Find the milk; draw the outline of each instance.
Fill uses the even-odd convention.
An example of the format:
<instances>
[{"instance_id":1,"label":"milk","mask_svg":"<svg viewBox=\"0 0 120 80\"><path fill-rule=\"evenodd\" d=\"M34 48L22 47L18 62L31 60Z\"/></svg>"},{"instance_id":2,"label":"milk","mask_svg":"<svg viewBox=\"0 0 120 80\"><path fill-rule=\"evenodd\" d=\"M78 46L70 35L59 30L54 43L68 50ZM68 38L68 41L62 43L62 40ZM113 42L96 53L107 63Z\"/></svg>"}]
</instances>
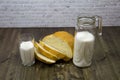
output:
<instances>
[{"instance_id":1,"label":"milk","mask_svg":"<svg viewBox=\"0 0 120 80\"><path fill-rule=\"evenodd\" d=\"M22 62L22 64L26 66L27 65L28 66L32 66L30 65L34 64L35 60L34 55L34 46L32 42L33 41L23 41L22 43L21 41L20 48L20 54Z\"/></svg>"},{"instance_id":2,"label":"milk","mask_svg":"<svg viewBox=\"0 0 120 80\"><path fill-rule=\"evenodd\" d=\"M90 32L86 31L81 31L83 32L77 32L75 36L74 50L73 61L74 64L79 67L85 67L90 66L92 61L91 62L93 54L94 44L95 39L94 34L93 36Z\"/></svg>"}]
</instances>

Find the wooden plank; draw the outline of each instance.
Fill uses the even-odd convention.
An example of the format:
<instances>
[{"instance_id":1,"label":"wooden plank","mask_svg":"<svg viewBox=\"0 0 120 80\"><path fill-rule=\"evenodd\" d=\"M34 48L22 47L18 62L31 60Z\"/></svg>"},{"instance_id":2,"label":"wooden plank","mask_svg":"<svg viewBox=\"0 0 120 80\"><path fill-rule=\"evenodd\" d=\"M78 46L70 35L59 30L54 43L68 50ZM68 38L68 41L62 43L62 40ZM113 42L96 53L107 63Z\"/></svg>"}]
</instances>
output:
<instances>
[{"instance_id":1,"label":"wooden plank","mask_svg":"<svg viewBox=\"0 0 120 80\"><path fill-rule=\"evenodd\" d=\"M104 39L106 42L107 43L103 45L106 45L108 48L107 47L108 51L107 49L106 53L108 57L109 62L111 65L111 70L112 68L114 75L115 73L116 79L116 80L120 80L120 37L119 36L120 32L120 28L110 28L106 30L105 29L106 33L104 36L105 36Z\"/></svg>"},{"instance_id":2,"label":"wooden plank","mask_svg":"<svg viewBox=\"0 0 120 80\"><path fill-rule=\"evenodd\" d=\"M5 29L2 29L3 30L3 33L1 35L3 39L2 39L1 48L0 48L0 54L1 56L0 56L0 70L1 72L0 72L0 79L2 80L3 79L4 80L5 79L5 75L7 73L7 70L8 70L8 65L9 65L9 62L8 59L10 58L8 56L9 56L9 52L7 47L10 47L6 45L8 41L6 42L6 39L9 39L9 37L8 36L10 36L10 34L9 34L9 30L7 29L6 31ZM10 31L11 32L11 31ZM8 32L8 33L7 33ZM6 46L5 45L6 45Z\"/></svg>"},{"instance_id":3,"label":"wooden plank","mask_svg":"<svg viewBox=\"0 0 120 80\"><path fill-rule=\"evenodd\" d=\"M14 39L16 39L16 36L18 36L14 34L17 34L17 30L11 29L4 29L4 33L3 37L4 35L4 40L2 44L2 47L0 49L2 49L1 52L2 50L1 55L2 53L1 57L3 58L0 58L1 60L0 65L0 69L1 73L0 71L1 76L0 74L1 77L0 78L1 80L5 80L5 77L8 72L9 72L9 68L11 64L10 62L12 57L13 57L12 53L15 51L12 49L16 49L14 46L16 42Z\"/></svg>"},{"instance_id":4,"label":"wooden plank","mask_svg":"<svg viewBox=\"0 0 120 80\"><path fill-rule=\"evenodd\" d=\"M95 53L93 58L93 62L91 66L87 68L79 68L74 65L72 61L72 60L69 62L58 61L57 63L50 65L45 64L37 60L36 59L36 63L33 66L29 67L24 67L21 63L21 61L19 53L19 38L21 34L26 33L32 33L37 41L38 40L39 40L43 38L43 37L56 31L63 30L67 31L73 34L74 34L74 28L25 28L23 29L0 29L0 41L2 41L0 47L0 60L3 62L0 62L0 80L120 80L120 49L119 51L120 45L120 38L119 36L120 32L120 28L104 28L103 31L103 37L102 37L97 41L96 42L97 44L95 48ZM3 39L1 38L2 36L3 38ZM7 47L5 46L8 45Z\"/></svg>"},{"instance_id":5,"label":"wooden plank","mask_svg":"<svg viewBox=\"0 0 120 80\"><path fill-rule=\"evenodd\" d=\"M4 36L3 37L4 29L0 29L0 44L4 43L3 42ZM2 46L3 45L0 45L0 50Z\"/></svg>"}]
</instances>

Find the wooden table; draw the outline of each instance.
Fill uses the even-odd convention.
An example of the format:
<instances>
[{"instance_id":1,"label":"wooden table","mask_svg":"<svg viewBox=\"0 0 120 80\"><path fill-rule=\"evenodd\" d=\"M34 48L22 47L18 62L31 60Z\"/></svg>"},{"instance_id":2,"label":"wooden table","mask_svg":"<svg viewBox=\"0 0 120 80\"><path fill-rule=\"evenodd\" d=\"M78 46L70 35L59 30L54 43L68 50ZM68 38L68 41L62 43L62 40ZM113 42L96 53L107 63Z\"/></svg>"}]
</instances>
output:
<instances>
[{"instance_id":1,"label":"wooden table","mask_svg":"<svg viewBox=\"0 0 120 80\"><path fill-rule=\"evenodd\" d=\"M68 62L58 61L56 64L48 65L36 60L36 62L33 66L29 67L24 67L21 63L21 61L19 53L19 38L20 34L25 33L32 33L36 39L37 40L41 39L46 35L54 32L60 30L65 30L73 34L74 34L74 28L23 28L25 29L17 28L12 28L3 29L5 28L0 28L0 80L120 80L120 27L111 27L107 28L103 28L103 36L99 38L96 43L95 51L93 59L93 62L91 66L86 68L79 68L75 66L72 62L72 60Z\"/></svg>"}]
</instances>

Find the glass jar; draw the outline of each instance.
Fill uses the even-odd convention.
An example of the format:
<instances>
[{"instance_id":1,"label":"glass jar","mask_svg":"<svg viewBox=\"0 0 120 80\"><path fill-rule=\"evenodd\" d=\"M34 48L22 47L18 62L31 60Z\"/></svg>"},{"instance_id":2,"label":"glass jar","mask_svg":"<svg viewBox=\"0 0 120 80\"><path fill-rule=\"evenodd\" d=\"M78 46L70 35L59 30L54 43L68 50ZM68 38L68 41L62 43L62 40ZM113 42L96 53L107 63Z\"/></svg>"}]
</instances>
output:
<instances>
[{"instance_id":1,"label":"glass jar","mask_svg":"<svg viewBox=\"0 0 120 80\"><path fill-rule=\"evenodd\" d=\"M92 62L92 58L94 51L95 37L96 39L97 35L102 35L102 18L98 16L89 17L85 16L83 17L78 17L77 22L77 26L75 28L75 33L74 48L73 62L76 66L81 67L85 67L90 66Z\"/></svg>"}]
</instances>

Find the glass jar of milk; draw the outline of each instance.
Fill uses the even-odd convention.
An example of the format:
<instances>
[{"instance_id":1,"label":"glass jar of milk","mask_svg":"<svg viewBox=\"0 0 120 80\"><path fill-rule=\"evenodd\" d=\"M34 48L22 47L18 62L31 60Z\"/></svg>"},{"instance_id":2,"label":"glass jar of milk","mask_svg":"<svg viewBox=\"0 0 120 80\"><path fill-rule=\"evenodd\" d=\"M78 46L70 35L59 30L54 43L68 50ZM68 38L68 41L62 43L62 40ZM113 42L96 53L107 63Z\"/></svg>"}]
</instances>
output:
<instances>
[{"instance_id":1,"label":"glass jar of milk","mask_svg":"<svg viewBox=\"0 0 120 80\"><path fill-rule=\"evenodd\" d=\"M21 34L20 37L20 46L19 46L21 61L22 59L22 64L25 66L30 66L34 64L35 63L34 50L33 38L31 34L25 33L23 34Z\"/></svg>"},{"instance_id":2,"label":"glass jar of milk","mask_svg":"<svg viewBox=\"0 0 120 80\"><path fill-rule=\"evenodd\" d=\"M81 17L78 17L77 22L77 24L75 28L75 33L74 48L73 62L76 66L81 67L85 67L90 66L92 62L92 58L94 51L95 38L96 38L98 34L101 35L102 35L102 18L98 16L89 17L85 16ZM95 25L98 24L97 26Z\"/></svg>"}]
</instances>

